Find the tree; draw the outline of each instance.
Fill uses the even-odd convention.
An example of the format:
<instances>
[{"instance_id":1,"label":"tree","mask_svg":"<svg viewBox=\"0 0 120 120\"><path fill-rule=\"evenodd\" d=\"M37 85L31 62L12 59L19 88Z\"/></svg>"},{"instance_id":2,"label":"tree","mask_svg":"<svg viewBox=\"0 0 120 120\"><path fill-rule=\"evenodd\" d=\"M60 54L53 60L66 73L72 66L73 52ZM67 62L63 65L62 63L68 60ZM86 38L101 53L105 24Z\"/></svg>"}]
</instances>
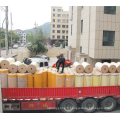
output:
<instances>
[{"instance_id":1,"label":"tree","mask_svg":"<svg viewBox=\"0 0 120 120\"><path fill-rule=\"evenodd\" d=\"M60 47L60 42L58 41L55 42L55 47Z\"/></svg>"},{"instance_id":2,"label":"tree","mask_svg":"<svg viewBox=\"0 0 120 120\"><path fill-rule=\"evenodd\" d=\"M34 31L29 34L27 34L27 39L31 44L32 45L27 45L27 48L33 52L35 52L37 56L37 53L44 53L48 51L49 50L45 48L45 37L43 33L42 29L37 29L39 28L35 29L34 30Z\"/></svg>"},{"instance_id":3,"label":"tree","mask_svg":"<svg viewBox=\"0 0 120 120\"><path fill-rule=\"evenodd\" d=\"M64 49L65 47L65 40L62 45L63 47ZM66 46L68 46L68 42L66 40Z\"/></svg>"}]
</instances>

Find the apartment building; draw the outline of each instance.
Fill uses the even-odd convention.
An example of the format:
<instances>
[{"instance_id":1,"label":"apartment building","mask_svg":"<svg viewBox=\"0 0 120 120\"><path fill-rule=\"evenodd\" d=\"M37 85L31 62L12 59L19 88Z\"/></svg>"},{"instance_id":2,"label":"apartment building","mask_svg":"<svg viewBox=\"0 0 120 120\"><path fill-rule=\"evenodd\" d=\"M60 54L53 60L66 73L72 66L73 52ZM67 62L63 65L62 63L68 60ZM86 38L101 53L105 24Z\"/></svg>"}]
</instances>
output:
<instances>
[{"instance_id":1,"label":"apartment building","mask_svg":"<svg viewBox=\"0 0 120 120\"><path fill-rule=\"evenodd\" d=\"M89 63L94 66L96 62L115 62L119 61L120 57L120 6L70 6L69 9L69 28L68 43L68 47L66 47L67 51L67 56L72 62L77 61L81 63L81 62L85 61Z\"/></svg>"},{"instance_id":2,"label":"apartment building","mask_svg":"<svg viewBox=\"0 0 120 120\"><path fill-rule=\"evenodd\" d=\"M19 29L13 31L20 37L20 40L18 40L22 43L26 44L27 40L26 39L26 33L23 33L25 32Z\"/></svg>"},{"instance_id":3,"label":"apartment building","mask_svg":"<svg viewBox=\"0 0 120 120\"><path fill-rule=\"evenodd\" d=\"M52 6L51 9L51 39L50 37L51 41L51 45L55 43L56 40L57 42L57 40L62 43L62 42L66 40L67 42L68 40L68 30L69 24L68 26L69 21L68 23L69 19L69 12L67 11L63 11L62 7L60 7Z\"/></svg>"}]
</instances>

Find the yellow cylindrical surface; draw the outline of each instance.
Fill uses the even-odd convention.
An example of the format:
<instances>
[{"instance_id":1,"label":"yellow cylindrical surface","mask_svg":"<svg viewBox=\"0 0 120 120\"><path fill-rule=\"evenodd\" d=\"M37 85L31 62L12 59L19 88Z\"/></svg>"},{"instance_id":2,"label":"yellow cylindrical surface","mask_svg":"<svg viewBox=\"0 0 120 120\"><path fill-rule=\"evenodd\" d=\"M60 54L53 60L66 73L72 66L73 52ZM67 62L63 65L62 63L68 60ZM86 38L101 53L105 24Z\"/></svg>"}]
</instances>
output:
<instances>
[{"instance_id":1,"label":"yellow cylindrical surface","mask_svg":"<svg viewBox=\"0 0 120 120\"><path fill-rule=\"evenodd\" d=\"M56 72L54 71L52 71L52 74L51 78L52 76L51 83L51 87L56 87Z\"/></svg>"},{"instance_id":2,"label":"yellow cylindrical surface","mask_svg":"<svg viewBox=\"0 0 120 120\"><path fill-rule=\"evenodd\" d=\"M27 73L28 77L27 75L27 87L29 88L33 88L34 87L33 83L34 79L33 78L33 74L29 73Z\"/></svg>"},{"instance_id":3,"label":"yellow cylindrical surface","mask_svg":"<svg viewBox=\"0 0 120 120\"><path fill-rule=\"evenodd\" d=\"M48 87L48 74L47 70L43 70L42 76L43 75L42 77L43 81L43 87Z\"/></svg>"},{"instance_id":4,"label":"yellow cylindrical surface","mask_svg":"<svg viewBox=\"0 0 120 120\"><path fill-rule=\"evenodd\" d=\"M8 69L0 69L0 74L1 84L1 88L7 88L8 86Z\"/></svg>"},{"instance_id":5,"label":"yellow cylindrical surface","mask_svg":"<svg viewBox=\"0 0 120 120\"><path fill-rule=\"evenodd\" d=\"M80 75L75 75L75 87L83 87L84 86L83 83L83 74L78 74Z\"/></svg>"},{"instance_id":6,"label":"yellow cylindrical surface","mask_svg":"<svg viewBox=\"0 0 120 120\"><path fill-rule=\"evenodd\" d=\"M93 82L92 86L101 86L101 74L94 74L93 77Z\"/></svg>"},{"instance_id":7,"label":"yellow cylindrical surface","mask_svg":"<svg viewBox=\"0 0 120 120\"><path fill-rule=\"evenodd\" d=\"M92 85L92 74L85 74L83 78L84 80L84 87L91 87Z\"/></svg>"},{"instance_id":8,"label":"yellow cylindrical surface","mask_svg":"<svg viewBox=\"0 0 120 120\"><path fill-rule=\"evenodd\" d=\"M38 62L32 62L29 66L28 64L27 70L29 73L33 73L37 72L37 68L39 67L37 63Z\"/></svg>"},{"instance_id":9,"label":"yellow cylindrical surface","mask_svg":"<svg viewBox=\"0 0 120 120\"><path fill-rule=\"evenodd\" d=\"M34 87L37 88L42 87L40 88L44 87L42 85L42 72L37 72L35 73L34 74Z\"/></svg>"},{"instance_id":10,"label":"yellow cylindrical surface","mask_svg":"<svg viewBox=\"0 0 120 120\"><path fill-rule=\"evenodd\" d=\"M109 86L110 82L110 74L102 74L101 81L101 86Z\"/></svg>"},{"instance_id":11,"label":"yellow cylindrical surface","mask_svg":"<svg viewBox=\"0 0 120 120\"><path fill-rule=\"evenodd\" d=\"M17 88L18 86L17 78L17 74L9 73L8 76L8 88Z\"/></svg>"},{"instance_id":12,"label":"yellow cylindrical surface","mask_svg":"<svg viewBox=\"0 0 120 120\"><path fill-rule=\"evenodd\" d=\"M120 85L120 73L118 73L117 84L119 87Z\"/></svg>"},{"instance_id":13,"label":"yellow cylindrical surface","mask_svg":"<svg viewBox=\"0 0 120 120\"><path fill-rule=\"evenodd\" d=\"M56 87L65 87L65 74L56 74Z\"/></svg>"},{"instance_id":14,"label":"yellow cylindrical surface","mask_svg":"<svg viewBox=\"0 0 120 120\"><path fill-rule=\"evenodd\" d=\"M111 75L110 73L110 86L117 86L117 74L116 73L112 73Z\"/></svg>"},{"instance_id":15,"label":"yellow cylindrical surface","mask_svg":"<svg viewBox=\"0 0 120 120\"><path fill-rule=\"evenodd\" d=\"M19 73L17 74L18 84L18 88L27 88L27 74L23 73Z\"/></svg>"},{"instance_id":16,"label":"yellow cylindrical surface","mask_svg":"<svg viewBox=\"0 0 120 120\"><path fill-rule=\"evenodd\" d=\"M66 77L65 83L65 87L75 87L75 84L74 75L71 75L67 74Z\"/></svg>"},{"instance_id":17,"label":"yellow cylindrical surface","mask_svg":"<svg viewBox=\"0 0 120 120\"><path fill-rule=\"evenodd\" d=\"M53 86L51 85L52 81L51 83L52 79L52 71L50 70L48 70L48 87L49 87Z\"/></svg>"}]
</instances>

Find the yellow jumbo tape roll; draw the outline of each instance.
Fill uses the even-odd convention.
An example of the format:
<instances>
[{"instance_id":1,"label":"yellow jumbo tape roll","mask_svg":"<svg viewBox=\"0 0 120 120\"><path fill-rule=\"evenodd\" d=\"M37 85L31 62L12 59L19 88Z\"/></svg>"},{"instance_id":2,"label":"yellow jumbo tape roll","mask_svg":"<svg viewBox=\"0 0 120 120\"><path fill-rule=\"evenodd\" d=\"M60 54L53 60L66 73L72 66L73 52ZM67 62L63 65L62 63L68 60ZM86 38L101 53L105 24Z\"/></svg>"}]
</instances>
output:
<instances>
[{"instance_id":1,"label":"yellow jumbo tape roll","mask_svg":"<svg viewBox=\"0 0 120 120\"><path fill-rule=\"evenodd\" d=\"M118 79L117 77L118 81L117 79L117 85L120 86L120 73L118 73Z\"/></svg>"},{"instance_id":2,"label":"yellow jumbo tape roll","mask_svg":"<svg viewBox=\"0 0 120 120\"><path fill-rule=\"evenodd\" d=\"M17 88L18 86L17 78L17 74L13 73L15 74L11 73L9 73L8 76L8 88Z\"/></svg>"},{"instance_id":3,"label":"yellow jumbo tape roll","mask_svg":"<svg viewBox=\"0 0 120 120\"><path fill-rule=\"evenodd\" d=\"M52 71L51 78L52 78L51 81L51 87L56 87L56 72L54 71Z\"/></svg>"},{"instance_id":4,"label":"yellow jumbo tape roll","mask_svg":"<svg viewBox=\"0 0 120 120\"><path fill-rule=\"evenodd\" d=\"M83 87L84 86L83 83L83 74L77 74L79 75L75 75L75 87Z\"/></svg>"},{"instance_id":5,"label":"yellow jumbo tape roll","mask_svg":"<svg viewBox=\"0 0 120 120\"><path fill-rule=\"evenodd\" d=\"M107 74L102 74L102 75L101 78L102 76L101 81L101 86L109 86L110 84L110 74L109 73Z\"/></svg>"},{"instance_id":6,"label":"yellow jumbo tape roll","mask_svg":"<svg viewBox=\"0 0 120 120\"><path fill-rule=\"evenodd\" d=\"M94 74L93 77L93 82L92 86L101 86L101 74Z\"/></svg>"},{"instance_id":7,"label":"yellow jumbo tape roll","mask_svg":"<svg viewBox=\"0 0 120 120\"><path fill-rule=\"evenodd\" d=\"M1 88L8 88L8 69L0 69L0 74L1 84Z\"/></svg>"},{"instance_id":8,"label":"yellow jumbo tape roll","mask_svg":"<svg viewBox=\"0 0 120 120\"><path fill-rule=\"evenodd\" d=\"M43 70L42 73L43 85L41 86L45 87L48 87L48 74L47 70Z\"/></svg>"},{"instance_id":9,"label":"yellow jumbo tape roll","mask_svg":"<svg viewBox=\"0 0 120 120\"><path fill-rule=\"evenodd\" d=\"M33 74L31 73L27 73L27 87L29 88L33 88L35 86L33 85L34 81Z\"/></svg>"},{"instance_id":10,"label":"yellow jumbo tape roll","mask_svg":"<svg viewBox=\"0 0 120 120\"><path fill-rule=\"evenodd\" d=\"M43 80L42 79L42 72L37 72L35 73L34 74L34 88L42 88L43 87L42 84Z\"/></svg>"},{"instance_id":11,"label":"yellow jumbo tape roll","mask_svg":"<svg viewBox=\"0 0 120 120\"><path fill-rule=\"evenodd\" d=\"M110 76L110 86L117 86L118 82L117 81L117 77L118 77L116 73L111 73Z\"/></svg>"},{"instance_id":12,"label":"yellow jumbo tape roll","mask_svg":"<svg viewBox=\"0 0 120 120\"><path fill-rule=\"evenodd\" d=\"M92 74L84 74L84 79L83 77L84 81L84 87L91 87L92 85Z\"/></svg>"},{"instance_id":13,"label":"yellow jumbo tape roll","mask_svg":"<svg viewBox=\"0 0 120 120\"><path fill-rule=\"evenodd\" d=\"M37 62L32 62L29 66L28 64L27 71L30 73L35 73L37 70L38 66Z\"/></svg>"},{"instance_id":14,"label":"yellow jumbo tape roll","mask_svg":"<svg viewBox=\"0 0 120 120\"><path fill-rule=\"evenodd\" d=\"M65 87L75 87L75 84L74 75L66 74L65 85Z\"/></svg>"},{"instance_id":15,"label":"yellow jumbo tape roll","mask_svg":"<svg viewBox=\"0 0 120 120\"><path fill-rule=\"evenodd\" d=\"M62 74L58 74L57 72L56 77L56 87L65 87L65 74L64 73Z\"/></svg>"},{"instance_id":16,"label":"yellow jumbo tape roll","mask_svg":"<svg viewBox=\"0 0 120 120\"><path fill-rule=\"evenodd\" d=\"M51 84L52 77L52 73L50 69L48 71L48 87L49 87L53 86Z\"/></svg>"}]
</instances>

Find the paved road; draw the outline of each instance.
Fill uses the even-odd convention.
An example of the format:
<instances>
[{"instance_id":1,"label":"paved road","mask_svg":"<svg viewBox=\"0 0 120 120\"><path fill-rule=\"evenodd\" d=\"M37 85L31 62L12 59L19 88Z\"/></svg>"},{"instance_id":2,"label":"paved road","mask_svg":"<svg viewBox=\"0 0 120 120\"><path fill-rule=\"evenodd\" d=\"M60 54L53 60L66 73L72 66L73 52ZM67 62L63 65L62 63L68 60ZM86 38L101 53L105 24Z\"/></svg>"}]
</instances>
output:
<instances>
[{"instance_id":1,"label":"paved road","mask_svg":"<svg viewBox=\"0 0 120 120\"><path fill-rule=\"evenodd\" d=\"M2 50L1 53L1 57L8 58L8 57L12 57L12 56L17 54L17 53L21 51L25 51L25 48L23 47L18 47L18 49L12 49L12 55L11 53L11 49L9 49L9 53L10 54L6 55L6 50Z\"/></svg>"}]
</instances>

